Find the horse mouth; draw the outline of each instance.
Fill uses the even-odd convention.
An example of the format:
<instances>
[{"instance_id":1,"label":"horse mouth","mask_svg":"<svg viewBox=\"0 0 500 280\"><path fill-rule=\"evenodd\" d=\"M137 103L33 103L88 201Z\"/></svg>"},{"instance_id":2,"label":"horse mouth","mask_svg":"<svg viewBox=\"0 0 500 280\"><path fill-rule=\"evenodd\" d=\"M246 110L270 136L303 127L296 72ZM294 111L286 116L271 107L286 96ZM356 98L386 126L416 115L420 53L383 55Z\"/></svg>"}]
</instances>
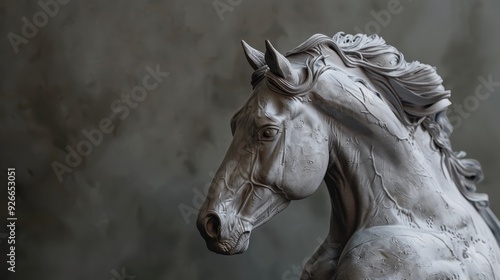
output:
<instances>
[{"instance_id":1,"label":"horse mouth","mask_svg":"<svg viewBox=\"0 0 500 280\"><path fill-rule=\"evenodd\" d=\"M218 254L227 255L231 255L240 254L244 252L248 249L250 236L250 231L245 231L238 237L237 241L233 244L231 244L232 242L225 241L213 243L207 243L209 250L210 250Z\"/></svg>"},{"instance_id":2,"label":"horse mouth","mask_svg":"<svg viewBox=\"0 0 500 280\"><path fill-rule=\"evenodd\" d=\"M250 237L250 233L251 232L247 231L243 233L242 233L233 247L228 253L229 255L240 254L244 252L248 249Z\"/></svg>"}]
</instances>

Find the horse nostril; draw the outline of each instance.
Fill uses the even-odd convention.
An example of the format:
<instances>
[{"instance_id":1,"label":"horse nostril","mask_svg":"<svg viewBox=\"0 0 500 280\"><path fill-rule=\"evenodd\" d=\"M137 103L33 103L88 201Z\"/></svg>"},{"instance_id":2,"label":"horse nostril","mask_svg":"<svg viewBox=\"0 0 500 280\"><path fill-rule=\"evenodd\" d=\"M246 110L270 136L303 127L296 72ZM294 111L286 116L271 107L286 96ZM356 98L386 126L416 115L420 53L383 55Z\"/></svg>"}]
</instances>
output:
<instances>
[{"instance_id":1,"label":"horse nostril","mask_svg":"<svg viewBox=\"0 0 500 280\"><path fill-rule=\"evenodd\" d=\"M217 215L212 214L208 214L206 219L205 226L206 233L212 238L215 238L219 236L220 230L220 221Z\"/></svg>"}]
</instances>

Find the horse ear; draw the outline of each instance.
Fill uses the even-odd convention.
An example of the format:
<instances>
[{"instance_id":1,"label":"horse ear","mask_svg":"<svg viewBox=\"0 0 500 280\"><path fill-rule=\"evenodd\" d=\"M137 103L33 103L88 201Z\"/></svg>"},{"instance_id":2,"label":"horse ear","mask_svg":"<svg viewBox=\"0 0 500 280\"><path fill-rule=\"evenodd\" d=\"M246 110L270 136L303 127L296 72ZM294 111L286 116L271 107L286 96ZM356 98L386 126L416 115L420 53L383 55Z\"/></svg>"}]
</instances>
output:
<instances>
[{"instance_id":1,"label":"horse ear","mask_svg":"<svg viewBox=\"0 0 500 280\"><path fill-rule=\"evenodd\" d=\"M263 53L253 48L249 45L243 40L242 39L241 43L247 60L253 69L256 70L262 66L266 64Z\"/></svg>"},{"instance_id":2,"label":"horse ear","mask_svg":"<svg viewBox=\"0 0 500 280\"><path fill-rule=\"evenodd\" d=\"M265 60L271 72L296 84L298 83L298 79L297 74L291 65L287 58L277 51L271 44L269 40L266 40L266 47Z\"/></svg>"}]
</instances>

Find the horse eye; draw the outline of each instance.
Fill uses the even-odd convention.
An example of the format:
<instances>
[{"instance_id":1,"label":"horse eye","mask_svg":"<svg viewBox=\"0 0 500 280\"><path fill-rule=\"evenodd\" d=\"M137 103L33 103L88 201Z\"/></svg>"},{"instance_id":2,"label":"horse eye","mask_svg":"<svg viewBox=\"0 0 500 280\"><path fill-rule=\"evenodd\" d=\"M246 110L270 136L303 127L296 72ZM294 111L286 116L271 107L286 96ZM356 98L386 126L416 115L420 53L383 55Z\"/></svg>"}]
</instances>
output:
<instances>
[{"instance_id":1,"label":"horse eye","mask_svg":"<svg viewBox=\"0 0 500 280\"><path fill-rule=\"evenodd\" d=\"M265 128L261 133L261 139L264 140L273 140L275 138L279 131L277 128Z\"/></svg>"}]
</instances>

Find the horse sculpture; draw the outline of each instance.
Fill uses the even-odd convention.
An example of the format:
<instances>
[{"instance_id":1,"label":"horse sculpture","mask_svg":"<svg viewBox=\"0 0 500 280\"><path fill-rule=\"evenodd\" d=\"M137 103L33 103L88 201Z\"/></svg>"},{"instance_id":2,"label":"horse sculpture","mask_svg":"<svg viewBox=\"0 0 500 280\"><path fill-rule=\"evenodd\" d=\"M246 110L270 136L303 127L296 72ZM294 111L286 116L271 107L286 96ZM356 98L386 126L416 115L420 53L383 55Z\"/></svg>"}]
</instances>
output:
<instances>
[{"instance_id":1,"label":"horse sculpture","mask_svg":"<svg viewBox=\"0 0 500 280\"><path fill-rule=\"evenodd\" d=\"M323 179L326 183L332 203L330 231L324 242L305 265L301 279L500 279L500 223L488 206L488 196L476 192L476 185L483 177L479 163L453 151L449 139L452 127L446 115L450 94L442 85L442 80L431 66L417 62L406 63L402 54L377 36L337 34L332 38L317 34L283 56L267 40L265 54L242 42L246 57L253 70L252 81L253 91L248 101L236 113L231 120L233 139L228 151L210 187L207 199L199 211L197 226L209 249L217 253L230 255L244 252L248 248L250 232L287 207L291 200L303 199L316 191Z\"/></svg>"}]
</instances>

